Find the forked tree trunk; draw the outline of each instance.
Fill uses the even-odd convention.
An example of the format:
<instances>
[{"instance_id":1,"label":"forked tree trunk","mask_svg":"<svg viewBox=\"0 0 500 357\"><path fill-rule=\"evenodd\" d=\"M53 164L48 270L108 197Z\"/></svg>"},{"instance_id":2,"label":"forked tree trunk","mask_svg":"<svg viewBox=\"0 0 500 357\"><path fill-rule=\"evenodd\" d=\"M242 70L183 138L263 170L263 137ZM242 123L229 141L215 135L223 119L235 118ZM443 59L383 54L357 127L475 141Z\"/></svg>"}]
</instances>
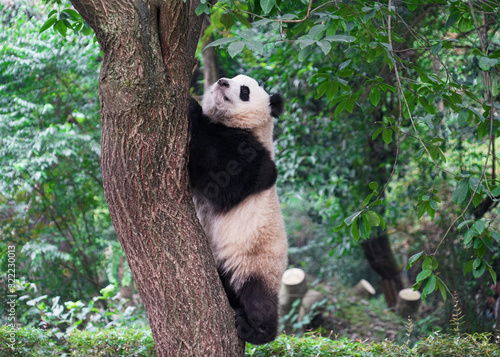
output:
<instances>
[{"instance_id":1,"label":"forked tree trunk","mask_svg":"<svg viewBox=\"0 0 500 357\"><path fill-rule=\"evenodd\" d=\"M234 318L217 275L209 244L197 219L191 198L186 167L188 154L188 89L200 27L200 19L193 14L198 2L178 0L124 2L120 0L71 0L74 6L95 31L104 55L99 88L102 122L102 165L104 189L113 224L126 255L138 289L146 309L159 356L237 356L243 354L243 343L237 339Z\"/></svg>"}]
</instances>

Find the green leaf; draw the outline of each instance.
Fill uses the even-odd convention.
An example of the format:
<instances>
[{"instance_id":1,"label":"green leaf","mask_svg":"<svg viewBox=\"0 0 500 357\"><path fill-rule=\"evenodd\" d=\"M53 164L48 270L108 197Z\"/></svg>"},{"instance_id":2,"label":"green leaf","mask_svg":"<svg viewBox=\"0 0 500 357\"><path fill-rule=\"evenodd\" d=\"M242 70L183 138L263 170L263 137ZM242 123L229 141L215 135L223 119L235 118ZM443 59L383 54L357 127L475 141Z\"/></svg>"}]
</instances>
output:
<instances>
[{"instance_id":1,"label":"green leaf","mask_svg":"<svg viewBox=\"0 0 500 357\"><path fill-rule=\"evenodd\" d=\"M426 282L423 288L422 294L423 298L434 291L436 286L436 277L435 275L431 275Z\"/></svg>"},{"instance_id":2,"label":"green leaf","mask_svg":"<svg viewBox=\"0 0 500 357\"><path fill-rule=\"evenodd\" d=\"M230 13L225 13L221 16L220 21L224 26L227 29L229 29L235 25L235 17Z\"/></svg>"},{"instance_id":3,"label":"green leaf","mask_svg":"<svg viewBox=\"0 0 500 357\"><path fill-rule=\"evenodd\" d=\"M476 279L481 277L484 273L486 270L486 265L481 259L481 263L478 267L478 268L473 270L472 273L473 275Z\"/></svg>"},{"instance_id":4,"label":"green leaf","mask_svg":"<svg viewBox=\"0 0 500 357\"><path fill-rule=\"evenodd\" d=\"M491 191L491 194L496 197L496 196L500 196L500 185L498 186Z\"/></svg>"},{"instance_id":5,"label":"green leaf","mask_svg":"<svg viewBox=\"0 0 500 357\"><path fill-rule=\"evenodd\" d=\"M473 198L472 202L474 206L475 207L476 207L483 201L482 197L483 196L479 194L475 194Z\"/></svg>"},{"instance_id":6,"label":"green leaf","mask_svg":"<svg viewBox=\"0 0 500 357\"><path fill-rule=\"evenodd\" d=\"M233 13L236 18L246 27L247 27L249 30L252 26L245 16L242 14L238 12L234 13Z\"/></svg>"},{"instance_id":7,"label":"green leaf","mask_svg":"<svg viewBox=\"0 0 500 357\"><path fill-rule=\"evenodd\" d=\"M345 101L343 101L339 102L339 103L335 109L334 114L334 116L338 116L344 109L346 104L345 105Z\"/></svg>"},{"instance_id":8,"label":"green leaf","mask_svg":"<svg viewBox=\"0 0 500 357\"><path fill-rule=\"evenodd\" d=\"M481 239L476 239L474 243L474 248L478 257L483 258L486 252L486 245L485 245L483 240Z\"/></svg>"},{"instance_id":9,"label":"green leaf","mask_svg":"<svg viewBox=\"0 0 500 357\"><path fill-rule=\"evenodd\" d=\"M321 48L322 52L326 55L330 52L331 48L331 46L330 42L323 40L317 42L318 46Z\"/></svg>"},{"instance_id":10,"label":"green leaf","mask_svg":"<svg viewBox=\"0 0 500 357\"><path fill-rule=\"evenodd\" d=\"M373 192L367 196L363 201L362 203L364 206L368 205L368 204L373 196L374 194Z\"/></svg>"},{"instance_id":11,"label":"green leaf","mask_svg":"<svg viewBox=\"0 0 500 357\"><path fill-rule=\"evenodd\" d=\"M388 90L393 91L391 92L396 93L396 89L395 87L385 83L381 83L383 84L380 84L380 88L385 92Z\"/></svg>"},{"instance_id":12,"label":"green leaf","mask_svg":"<svg viewBox=\"0 0 500 357\"><path fill-rule=\"evenodd\" d=\"M424 152L424 148L423 147L416 152L414 156L416 160L419 160L422 156Z\"/></svg>"},{"instance_id":13,"label":"green leaf","mask_svg":"<svg viewBox=\"0 0 500 357\"><path fill-rule=\"evenodd\" d=\"M260 0L260 4L263 12L264 14L268 14L273 8L276 4L276 0Z\"/></svg>"},{"instance_id":14,"label":"green leaf","mask_svg":"<svg viewBox=\"0 0 500 357\"><path fill-rule=\"evenodd\" d=\"M387 144L391 144L390 143L392 140L392 135L393 131L389 129L385 129L382 134L383 141Z\"/></svg>"},{"instance_id":15,"label":"green leaf","mask_svg":"<svg viewBox=\"0 0 500 357\"><path fill-rule=\"evenodd\" d=\"M457 226L458 231L459 230L463 227L463 226L471 223L475 221L473 220L466 220L462 222Z\"/></svg>"},{"instance_id":16,"label":"green leaf","mask_svg":"<svg viewBox=\"0 0 500 357\"><path fill-rule=\"evenodd\" d=\"M264 52L264 47L262 43L258 41L246 41L245 43L245 47L246 47L251 51L258 54L262 55Z\"/></svg>"},{"instance_id":17,"label":"green leaf","mask_svg":"<svg viewBox=\"0 0 500 357\"><path fill-rule=\"evenodd\" d=\"M419 204L418 219L419 219L424 215L422 214L426 213L429 205L429 203L428 201L424 201Z\"/></svg>"},{"instance_id":18,"label":"green leaf","mask_svg":"<svg viewBox=\"0 0 500 357\"><path fill-rule=\"evenodd\" d=\"M371 183L370 181L369 188L372 189L374 191L376 191L378 188L379 187L378 182L374 181L372 181Z\"/></svg>"},{"instance_id":19,"label":"green leaf","mask_svg":"<svg viewBox=\"0 0 500 357\"><path fill-rule=\"evenodd\" d=\"M432 274L432 271L430 270L423 270L417 275L416 280L417 283L422 281L424 280Z\"/></svg>"},{"instance_id":20,"label":"green leaf","mask_svg":"<svg viewBox=\"0 0 500 357\"><path fill-rule=\"evenodd\" d=\"M344 220L345 224L349 226L350 225L351 225L356 218L363 212L360 210L351 215Z\"/></svg>"},{"instance_id":21,"label":"green leaf","mask_svg":"<svg viewBox=\"0 0 500 357\"><path fill-rule=\"evenodd\" d=\"M431 256L425 256L422 262L422 269L425 270L432 270L437 268L437 262L435 262L433 261L436 259ZM436 267L433 266L436 264Z\"/></svg>"},{"instance_id":22,"label":"green leaf","mask_svg":"<svg viewBox=\"0 0 500 357\"><path fill-rule=\"evenodd\" d=\"M80 21L82 18L80 14L76 11L72 9L65 9L61 12L64 12L68 14L73 20Z\"/></svg>"},{"instance_id":23,"label":"green leaf","mask_svg":"<svg viewBox=\"0 0 500 357\"><path fill-rule=\"evenodd\" d=\"M302 50L303 49L306 47L310 46L315 43L317 42L313 40L308 38L305 38L297 40L297 42Z\"/></svg>"},{"instance_id":24,"label":"green leaf","mask_svg":"<svg viewBox=\"0 0 500 357\"><path fill-rule=\"evenodd\" d=\"M345 222L342 222L341 224L335 227L334 226L333 232L336 232L334 233L341 231L345 226L346 228L346 226Z\"/></svg>"},{"instance_id":25,"label":"green leaf","mask_svg":"<svg viewBox=\"0 0 500 357\"><path fill-rule=\"evenodd\" d=\"M443 281L438 277L436 275L436 283L439 290L444 300L446 301L447 297L447 288Z\"/></svg>"},{"instance_id":26,"label":"green leaf","mask_svg":"<svg viewBox=\"0 0 500 357\"><path fill-rule=\"evenodd\" d=\"M358 228L357 219L358 218L354 219L351 225L351 234L355 241L359 241L360 237L360 233Z\"/></svg>"},{"instance_id":27,"label":"green leaf","mask_svg":"<svg viewBox=\"0 0 500 357\"><path fill-rule=\"evenodd\" d=\"M426 98L422 96L422 97L418 98L420 103L427 113L434 115L436 113L436 109L433 104L433 102L429 103Z\"/></svg>"},{"instance_id":28,"label":"green leaf","mask_svg":"<svg viewBox=\"0 0 500 357\"><path fill-rule=\"evenodd\" d=\"M349 113L353 113L352 112L354 108L355 101L353 97L351 97L345 101L345 108Z\"/></svg>"},{"instance_id":29,"label":"green leaf","mask_svg":"<svg viewBox=\"0 0 500 357\"><path fill-rule=\"evenodd\" d=\"M231 43L230 43L227 49L228 50L228 54L233 58L236 55L242 51L245 46L245 43L241 41L236 41Z\"/></svg>"},{"instance_id":30,"label":"green leaf","mask_svg":"<svg viewBox=\"0 0 500 357\"><path fill-rule=\"evenodd\" d=\"M231 43L231 42L235 42L237 40L234 38L221 38L212 42L205 47L205 49L209 47L219 46Z\"/></svg>"},{"instance_id":31,"label":"green leaf","mask_svg":"<svg viewBox=\"0 0 500 357\"><path fill-rule=\"evenodd\" d=\"M408 263L406 269L407 270L413 266L421 257L424 252L425 251L422 251L413 255L409 258Z\"/></svg>"},{"instance_id":32,"label":"green leaf","mask_svg":"<svg viewBox=\"0 0 500 357\"><path fill-rule=\"evenodd\" d=\"M475 222L474 223L472 227L480 236L485 230L486 228L484 221L480 220L479 220Z\"/></svg>"},{"instance_id":33,"label":"green leaf","mask_svg":"<svg viewBox=\"0 0 500 357\"><path fill-rule=\"evenodd\" d=\"M367 211L365 215L367 220L371 226L379 226L381 222L380 223L380 219L376 212L371 211Z\"/></svg>"},{"instance_id":34,"label":"green leaf","mask_svg":"<svg viewBox=\"0 0 500 357\"><path fill-rule=\"evenodd\" d=\"M469 273L473 270L473 266L474 260L472 260L468 261L465 265L464 270L464 275L468 274Z\"/></svg>"},{"instance_id":35,"label":"green leaf","mask_svg":"<svg viewBox=\"0 0 500 357\"><path fill-rule=\"evenodd\" d=\"M452 196L452 200L457 204L460 204L466 199L469 188L468 180L462 180L458 185L457 189L453 192Z\"/></svg>"},{"instance_id":36,"label":"green leaf","mask_svg":"<svg viewBox=\"0 0 500 357\"><path fill-rule=\"evenodd\" d=\"M469 229L469 230L465 232L464 237L464 245L468 245L472 240L475 236L476 231L473 229Z\"/></svg>"},{"instance_id":37,"label":"green leaf","mask_svg":"<svg viewBox=\"0 0 500 357\"><path fill-rule=\"evenodd\" d=\"M378 127L372 135L372 140L375 140L378 136L385 128L386 127L380 127L379 129Z\"/></svg>"},{"instance_id":38,"label":"green leaf","mask_svg":"<svg viewBox=\"0 0 500 357\"><path fill-rule=\"evenodd\" d=\"M493 283L496 283L497 281L497 276L496 272L491 268L493 267L488 267L488 271L489 271L492 278Z\"/></svg>"},{"instance_id":39,"label":"green leaf","mask_svg":"<svg viewBox=\"0 0 500 357\"><path fill-rule=\"evenodd\" d=\"M478 188L477 192L480 193L481 191L480 181L478 178L474 177L471 176L469 179L469 186L472 191L476 190L476 188Z\"/></svg>"},{"instance_id":40,"label":"green leaf","mask_svg":"<svg viewBox=\"0 0 500 357\"><path fill-rule=\"evenodd\" d=\"M42 25L39 31L39 33L41 33L45 31L49 28L52 27L57 20L57 18L56 16L52 16Z\"/></svg>"},{"instance_id":41,"label":"green leaf","mask_svg":"<svg viewBox=\"0 0 500 357\"><path fill-rule=\"evenodd\" d=\"M320 34L324 31L325 27L326 26L321 24L319 25L312 26L308 33L308 35L311 39L316 40L317 40ZM328 41L324 41L327 42L329 45L329 42ZM329 52L328 50L327 54Z\"/></svg>"},{"instance_id":42,"label":"green leaf","mask_svg":"<svg viewBox=\"0 0 500 357\"><path fill-rule=\"evenodd\" d=\"M488 71L493 67L499 63L499 60L486 57L480 57L479 63L479 67L484 71Z\"/></svg>"},{"instance_id":43,"label":"green leaf","mask_svg":"<svg viewBox=\"0 0 500 357\"><path fill-rule=\"evenodd\" d=\"M418 8L419 4L418 6L418 3L416 4L408 2L407 4L406 4L409 10L412 11L413 11Z\"/></svg>"},{"instance_id":44,"label":"green leaf","mask_svg":"<svg viewBox=\"0 0 500 357\"><path fill-rule=\"evenodd\" d=\"M63 20L58 20L54 25L54 29L56 29L63 37L66 36L67 31L68 27L66 25Z\"/></svg>"},{"instance_id":45,"label":"green leaf","mask_svg":"<svg viewBox=\"0 0 500 357\"><path fill-rule=\"evenodd\" d=\"M298 55L298 60L302 62L313 52L313 50L311 46L308 46L302 49L301 50Z\"/></svg>"},{"instance_id":46,"label":"green leaf","mask_svg":"<svg viewBox=\"0 0 500 357\"><path fill-rule=\"evenodd\" d=\"M431 52L433 55L437 55L441 49L442 49L443 45L442 41L439 41L439 42L431 47Z\"/></svg>"},{"instance_id":47,"label":"green leaf","mask_svg":"<svg viewBox=\"0 0 500 357\"><path fill-rule=\"evenodd\" d=\"M198 17L199 16L204 13L208 15L210 14L210 10L207 4L202 2L201 1L195 11L195 13Z\"/></svg>"},{"instance_id":48,"label":"green leaf","mask_svg":"<svg viewBox=\"0 0 500 357\"><path fill-rule=\"evenodd\" d=\"M359 231L362 238L367 239L369 238L371 230L371 226L366 217L366 214L362 214L362 220L360 220L359 227Z\"/></svg>"},{"instance_id":49,"label":"green leaf","mask_svg":"<svg viewBox=\"0 0 500 357\"><path fill-rule=\"evenodd\" d=\"M356 38L352 36L346 35L334 35L330 36L326 36L324 39L324 40L334 42L352 42L356 40Z\"/></svg>"},{"instance_id":50,"label":"green leaf","mask_svg":"<svg viewBox=\"0 0 500 357\"><path fill-rule=\"evenodd\" d=\"M373 106L377 106L381 98L381 94L380 87L378 86L374 86L371 90L369 97L370 97L370 100Z\"/></svg>"},{"instance_id":51,"label":"green leaf","mask_svg":"<svg viewBox=\"0 0 500 357\"><path fill-rule=\"evenodd\" d=\"M386 226L384 218L379 214L375 212L378 216L380 221L380 225L383 230L385 230L385 226Z\"/></svg>"},{"instance_id":52,"label":"green leaf","mask_svg":"<svg viewBox=\"0 0 500 357\"><path fill-rule=\"evenodd\" d=\"M461 15L461 13L457 10L452 10L452 11L446 22L445 27L445 29L447 29L452 26L460 19Z\"/></svg>"}]
</instances>

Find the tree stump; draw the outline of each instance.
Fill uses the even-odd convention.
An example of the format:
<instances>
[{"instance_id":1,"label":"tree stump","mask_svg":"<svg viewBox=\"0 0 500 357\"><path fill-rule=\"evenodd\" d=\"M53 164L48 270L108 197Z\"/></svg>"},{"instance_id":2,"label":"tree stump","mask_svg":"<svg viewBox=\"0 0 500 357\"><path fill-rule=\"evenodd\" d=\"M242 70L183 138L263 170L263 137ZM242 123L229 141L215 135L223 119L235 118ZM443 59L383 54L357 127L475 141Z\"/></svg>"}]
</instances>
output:
<instances>
[{"instance_id":1,"label":"tree stump","mask_svg":"<svg viewBox=\"0 0 500 357\"><path fill-rule=\"evenodd\" d=\"M413 291L411 288L407 288L400 291L398 295L398 301L396 305L396 313L400 315L405 318L410 316L414 316L418 311L421 301L421 293L417 291Z\"/></svg>"},{"instance_id":2,"label":"tree stump","mask_svg":"<svg viewBox=\"0 0 500 357\"><path fill-rule=\"evenodd\" d=\"M281 282L280 295L280 315L282 316L286 315L290 312L293 302L298 299L302 299L306 293L308 289L307 283L305 277L305 272L301 269L293 268L285 271L283 275Z\"/></svg>"},{"instance_id":3,"label":"tree stump","mask_svg":"<svg viewBox=\"0 0 500 357\"><path fill-rule=\"evenodd\" d=\"M375 290L371 284L366 280L365 279L361 279L355 286L350 289L348 293L351 295L357 296L363 299L369 300L375 293Z\"/></svg>"},{"instance_id":4,"label":"tree stump","mask_svg":"<svg viewBox=\"0 0 500 357\"><path fill-rule=\"evenodd\" d=\"M314 290L308 290L302 299L301 305L300 305L298 321L302 321L306 315L310 312L313 305L323 299L323 295L319 292Z\"/></svg>"}]
</instances>

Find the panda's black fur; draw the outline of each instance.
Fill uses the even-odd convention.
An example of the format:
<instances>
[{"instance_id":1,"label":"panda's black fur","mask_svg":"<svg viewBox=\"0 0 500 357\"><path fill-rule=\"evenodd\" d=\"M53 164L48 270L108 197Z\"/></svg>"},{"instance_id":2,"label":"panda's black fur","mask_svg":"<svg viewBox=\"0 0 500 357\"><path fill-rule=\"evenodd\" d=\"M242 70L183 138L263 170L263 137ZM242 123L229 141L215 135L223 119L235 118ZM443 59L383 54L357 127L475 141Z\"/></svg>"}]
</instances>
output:
<instances>
[{"instance_id":1,"label":"panda's black fur","mask_svg":"<svg viewBox=\"0 0 500 357\"><path fill-rule=\"evenodd\" d=\"M216 209L220 213L228 211L241 202L250 195L269 188L275 184L277 177L277 171L276 166L269 153L249 132L243 129L231 128L219 123L212 123L208 117L202 113L202 109L200 105L195 99L191 98L190 103L190 120L191 130L189 174L191 179L191 187L205 196Z\"/></svg>"},{"instance_id":2,"label":"panda's black fur","mask_svg":"<svg viewBox=\"0 0 500 357\"><path fill-rule=\"evenodd\" d=\"M235 122L207 116L196 100L191 99L189 115L191 132L189 172L195 204L200 221L210 239L219 274L231 306L235 311L236 325L239 337L253 344L260 344L272 341L278 333L278 293L281 276L286 266L287 245L278 199L275 190L277 171L272 154L266 146L272 145L272 117L278 117L283 110L283 98L278 95L269 96L252 80L245 76L238 76L231 80L221 79L211 89L210 96L221 95L217 107L252 104L252 95L256 96L258 105L267 105L267 108L257 108L266 116L264 129L267 139L258 136L253 128L235 127ZM242 217L230 215L240 211L253 216L268 205L270 210L263 213L262 221L249 226L257 232L235 232L235 236L219 237L218 232L225 232L221 224L239 226L234 220ZM247 125L260 121L254 118ZM236 263L230 261L234 252ZM241 248L238 239L242 239ZM236 243L228 248L229 243ZM217 229L213 228L218 223Z\"/></svg>"}]
</instances>

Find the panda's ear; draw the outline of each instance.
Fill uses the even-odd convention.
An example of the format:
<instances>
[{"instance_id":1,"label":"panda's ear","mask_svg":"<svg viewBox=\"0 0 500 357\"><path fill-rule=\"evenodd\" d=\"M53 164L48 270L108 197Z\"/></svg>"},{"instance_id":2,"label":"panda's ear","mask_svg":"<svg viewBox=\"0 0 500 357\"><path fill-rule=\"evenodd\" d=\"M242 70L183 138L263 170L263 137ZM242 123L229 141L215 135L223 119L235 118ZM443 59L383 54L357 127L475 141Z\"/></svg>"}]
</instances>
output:
<instances>
[{"instance_id":1,"label":"panda's ear","mask_svg":"<svg viewBox=\"0 0 500 357\"><path fill-rule=\"evenodd\" d=\"M274 94L270 97L271 115L276 118L277 118L282 114L284 107L284 102L282 97L280 94L276 93L277 94Z\"/></svg>"}]
</instances>

